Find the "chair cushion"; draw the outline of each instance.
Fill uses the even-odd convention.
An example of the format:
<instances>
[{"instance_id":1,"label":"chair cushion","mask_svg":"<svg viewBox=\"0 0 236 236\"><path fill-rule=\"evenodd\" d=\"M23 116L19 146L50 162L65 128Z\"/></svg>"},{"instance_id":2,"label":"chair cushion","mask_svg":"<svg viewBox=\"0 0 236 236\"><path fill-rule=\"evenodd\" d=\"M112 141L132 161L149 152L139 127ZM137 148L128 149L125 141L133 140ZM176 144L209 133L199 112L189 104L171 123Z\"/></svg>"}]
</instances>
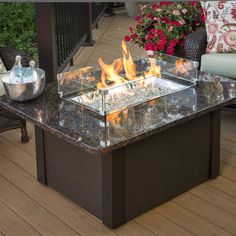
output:
<instances>
[{"instance_id":1,"label":"chair cushion","mask_svg":"<svg viewBox=\"0 0 236 236\"><path fill-rule=\"evenodd\" d=\"M230 53L217 53L215 54L204 54L201 58L201 71L207 72L220 75L226 77L234 79L236 79L236 54Z\"/></svg>"},{"instance_id":2,"label":"chair cushion","mask_svg":"<svg viewBox=\"0 0 236 236\"><path fill-rule=\"evenodd\" d=\"M0 73L3 73L7 71L5 66L0 56Z\"/></svg>"},{"instance_id":3,"label":"chair cushion","mask_svg":"<svg viewBox=\"0 0 236 236\"><path fill-rule=\"evenodd\" d=\"M3 73L5 73L7 71L5 66L0 56L0 74ZM0 95L1 97L4 93L5 95L5 91L1 80L1 74L0 76Z\"/></svg>"},{"instance_id":4,"label":"chair cushion","mask_svg":"<svg viewBox=\"0 0 236 236\"><path fill-rule=\"evenodd\" d=\"M209 53L233 52L236 52L236 1L202 1L202 6L204 10L206 21L205 21L207 33L207 39L208 43L206 52Z\"/></svg>"}]
</instances>

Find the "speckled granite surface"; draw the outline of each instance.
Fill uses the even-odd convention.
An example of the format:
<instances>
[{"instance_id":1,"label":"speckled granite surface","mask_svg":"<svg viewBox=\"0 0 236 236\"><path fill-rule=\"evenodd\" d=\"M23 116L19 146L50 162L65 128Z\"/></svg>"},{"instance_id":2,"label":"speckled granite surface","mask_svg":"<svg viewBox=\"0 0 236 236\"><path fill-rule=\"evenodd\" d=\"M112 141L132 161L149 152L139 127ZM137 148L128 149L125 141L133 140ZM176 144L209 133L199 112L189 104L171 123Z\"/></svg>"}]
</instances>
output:
<instances>
[{"instance_id":1,"label":"speckled granite surface","mask_svg":"<svg viewBox=\"0 0 236 236\"><path fill-rule=\"evenodd\" d=\"M218 76L201 73L200 78L199 86L185 89L181 91L125 110L107 117L107 120L95 116L78 106L63 99L60 99L57 93L57 86L53 83L47 86L43 94L35 100L24 103L20 103L11 101L5 96L0 96L0 105L10 111L33 123L43 129L93 154L104 154L161 131L195 118L206 113L220 108L232 102L236 96L236 81L226 79Z\"/></svg>"}]
</instances>

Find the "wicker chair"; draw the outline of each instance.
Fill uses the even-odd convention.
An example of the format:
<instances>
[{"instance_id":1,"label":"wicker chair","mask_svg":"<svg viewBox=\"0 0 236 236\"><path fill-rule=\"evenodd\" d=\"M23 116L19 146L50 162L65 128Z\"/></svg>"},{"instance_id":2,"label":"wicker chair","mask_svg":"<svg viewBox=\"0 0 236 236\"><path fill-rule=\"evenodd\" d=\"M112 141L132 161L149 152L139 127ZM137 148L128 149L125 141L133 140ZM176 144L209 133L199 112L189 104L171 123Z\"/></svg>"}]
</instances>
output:
<instances>
[{"instance_id":1,"label":"wicker chair","mask_svg":"<svg viewBox=\"0 0 236 236\"><path fill-rule=\"evenodd\" d=\"M185 56L186 58L194 61L198 61L200 66L201 60L201 56L206 53L207 40L207 36L206 29L204 28L200 28L195 31L191 33L188 35L187 36L185 40Z\"/></svg>"},{"instance_id":2,"label":"wicker chair","mask_svg":"<svg viewBox=\"0 0 236 236\"><path fill-rule=\"evenodd\" d=\"M28 142L29 140L26 124L26 121L15 115L0 107L0 132L7 131L7 130L21 128L21 141L24 143ZM29 58L24 52L11 48L7 48L3 47L5 48L0 48L0 56L7 70L10 70L14 64L16 55L20 55L22 58L22 66L28 66L29 64Z\"/></svg>"}]
</instances>

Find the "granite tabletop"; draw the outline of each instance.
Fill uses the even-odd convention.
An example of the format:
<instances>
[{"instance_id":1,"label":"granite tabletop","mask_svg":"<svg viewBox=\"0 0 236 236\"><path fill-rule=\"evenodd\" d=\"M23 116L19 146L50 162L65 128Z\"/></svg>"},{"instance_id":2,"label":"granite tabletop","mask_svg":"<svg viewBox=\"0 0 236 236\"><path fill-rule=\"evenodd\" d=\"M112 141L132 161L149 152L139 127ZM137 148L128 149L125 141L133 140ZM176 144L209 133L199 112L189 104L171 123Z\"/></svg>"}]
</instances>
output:
<instances>
[{"instance_id":1,"label":"granite tabletop","mask_svg":"<svg viewBox=\"0 0 236 236\"><path fill-rule=\"evenodd\" d=\"M112 114L105 119L100 117L95 116L79 106L64 99L60 99L57 93L57 88L56 83L48 84L40 97L32 101L23 103L10 101L5 95L0 97L0 106L31 122L35 125L75 145L84 150L93 154L104 154L125 146L131 143L149 136L153 134L195 118L204 114L218 109L232 102L236 97L236 81L228 79L218 76L200 72L198 86L190 87L186 89L124 110L118 113Z\"/></svg>"}]
</instances>

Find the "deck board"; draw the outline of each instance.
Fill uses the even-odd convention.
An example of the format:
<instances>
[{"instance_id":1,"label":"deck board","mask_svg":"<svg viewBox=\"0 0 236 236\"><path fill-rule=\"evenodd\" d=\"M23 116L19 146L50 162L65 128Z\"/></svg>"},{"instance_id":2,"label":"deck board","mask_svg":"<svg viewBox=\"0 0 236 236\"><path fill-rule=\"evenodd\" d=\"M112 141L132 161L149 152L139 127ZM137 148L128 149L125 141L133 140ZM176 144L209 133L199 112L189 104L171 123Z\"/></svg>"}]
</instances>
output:
<instances>
[{"instance_id":1,"label":"deck board","mask_svg":"<svg viewBox=\"0 0 236 236\"><path fill-rule=\"evenodd\" d=\"M18 235L27 235L36 236L43 235L41 234L29 224L19 216L12 210L6 206L3 202L0 201L0 228L5 235L13 236Z\"/></svg>"},{"instance_id":2,"label":"deck board","mask_svg":"<svg viewBox=\"0 0 236 236\"><path fill-rule=\"evenodd\" d=\"M221 150L221 175L217 178L206 182L196 187L176 198L136 218L125 225L115 230L110 230L98 220L53 190L37 182L34 174L30 173L28 165L32 166L32 162L35 162L35 155L31 155L27 150L34 150L34 140L32 140L27 144L20 144L20 132L15 130L0 134L0 201L1 217L6 217L3 219L9 219L9 224L0 224L0 231L4 235L14 235L15 231L24 232L21 230L33 230L32 235L39 233L46 235L56 234L59 235L58 230L69 235L112 235L136 236L172 235L174 231L176 235L236 235L236 169L235 164L236 156L232 154L230 149L225 150ZM234 126L236 119L227 119L227 112L223 112L222 119L222 131L226 124ZM33 126L28 124L31 139L34 139L33 131ZM236 147L233 139L229 147ZM14 227L9 227L10 222L14 222ZM41 217L49 219L45 222ZM230 112L235 115L235 111ZM1 207L4 203L5 208Z\"/></svg>"},{"instance_id":3,"label":"deck board","mask_svg":"<svg viewBox=\"0 0 236 236\"><path fill-rule=\"evenodd\" d=\"M21 236L30 235L58 235L107 236L126 236L185 235L236 235L236 119L236 111L226 110L222 112L221 153L221 175L198 186L170 201L138 217L117 229L111 231L97 219L52 189L37 182L36 175L34 127L28 123L30 142L26 144L20 143L20 130L9 131L0 134L0 236L5 235ZM111 61L121 55L120 43L130 26L136 23L122 12L111 18L104 18L99 24L99 29L94 31L95 46L81 48L78 52L75 59L76 65L70 69L91 65L97 65L97 60L100 55L107 62ZM128 44L134 57L142 54L143 50L132 44Z\"/></svg>"}]
</instances>

